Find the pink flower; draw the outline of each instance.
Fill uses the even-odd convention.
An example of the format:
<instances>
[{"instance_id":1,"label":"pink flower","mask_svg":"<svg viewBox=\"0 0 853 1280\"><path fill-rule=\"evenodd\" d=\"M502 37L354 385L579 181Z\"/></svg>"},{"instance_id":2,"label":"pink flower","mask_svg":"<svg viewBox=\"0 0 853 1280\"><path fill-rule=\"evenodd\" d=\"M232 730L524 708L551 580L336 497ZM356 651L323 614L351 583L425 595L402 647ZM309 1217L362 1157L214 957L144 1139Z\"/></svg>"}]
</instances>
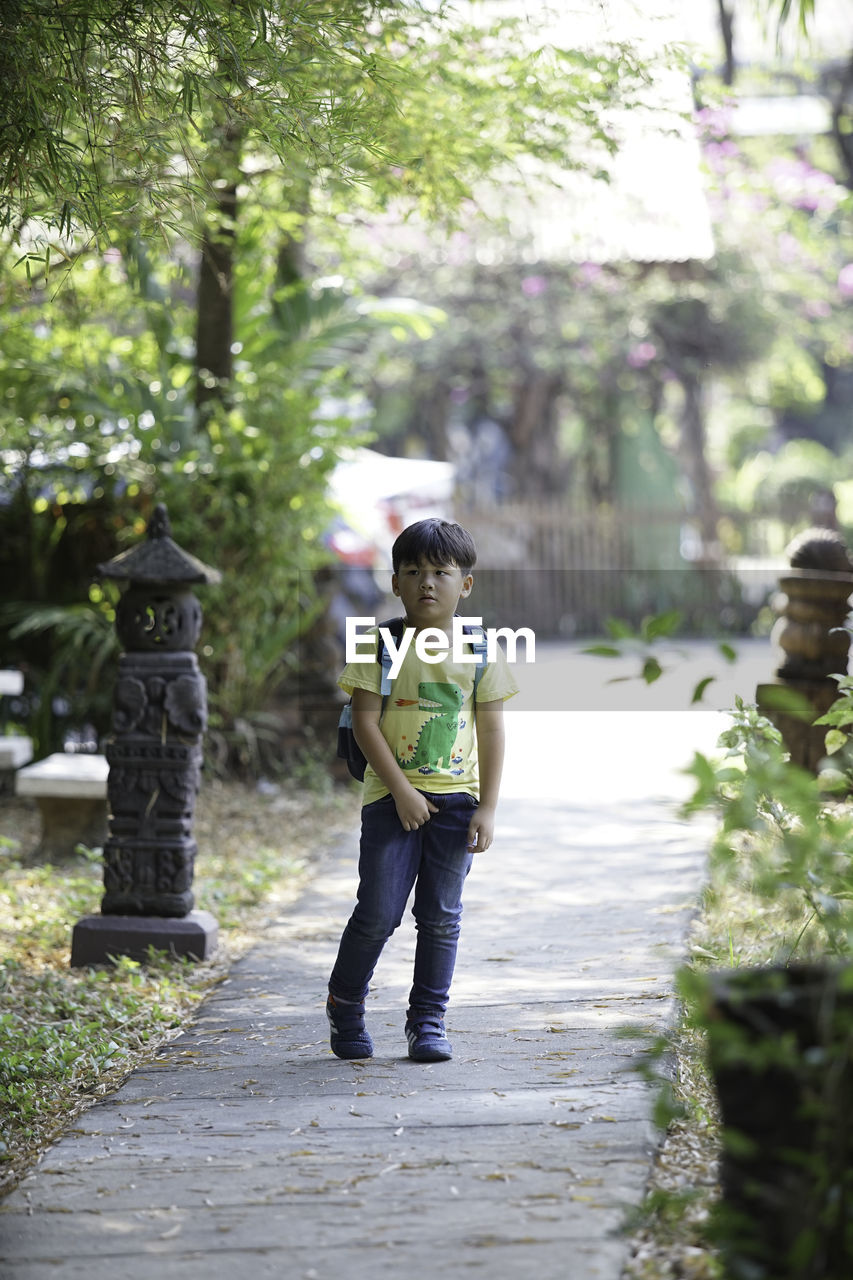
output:
<instances>
[{"instance_id":1,"label":"pink flower","mask_svg":"<svg viewBox=\"0 0 853 1280\"><path fill-rule=\"evenodd\" d=\"M698 126L710 136L720 138L724 137L728 134L731 125L732 113L728 107L721 108L701 108L695 114L695 120Z\"/></svg>"},{"instance_id":2,"label":"pink flower","mask_svg":"<svg viewBox=\"0 0 853 1280\"><path fill-rule=\"evenodd\" d=\"M797 157L776 159L767 166L767 172L779 197L795 207L807 212L832 212L837 206L843 193L831 175L821 170L816 169L807 162Z\"/></svg>"},{"instance_id":3,"label":"pink flower","mask_svg":"<svg viewBox=\"0 0 853 1280\"><path fill-rule=\"evenodd\" d=\"M544 293L548 287L548 283L546 278L540 275L534 275L523 278L521 284L522 292L529 297L535 297Z\"/></svg>"},{"instance_id":4,"label":"pink flower","mask_svg":"<svg viewBox=\"0 0 853 1280\"><path fill-rule=\"evenodd\" d=\"M656 357L657 353L657 349L652 343L646 342L641 342L629 350L627 358L629 364L632 368L639 369L644 367Z\"/></svg>"},{"instance_id":5,"label":"pink flower","mask_svg":"<svg viewBox=\"0 0 853 1280\"><path fill-rule=\"evenodd\" d=\"M578 269L578 280L581 285L588 285L593 284L598 281L603 272L602 266L598 264L590 262L581 263Z\"/></svg>"},{"instance_id":6,"label":"pink flower","mask_svg":"<svg viewBox=\"0 0 853 1280\"><path fill-rule=\"evenodd\" d=\"M838 276L837 285L839 292L846 298L853 297L853 263L847 263L840 271Z\"/></svg>"}]
</instances>

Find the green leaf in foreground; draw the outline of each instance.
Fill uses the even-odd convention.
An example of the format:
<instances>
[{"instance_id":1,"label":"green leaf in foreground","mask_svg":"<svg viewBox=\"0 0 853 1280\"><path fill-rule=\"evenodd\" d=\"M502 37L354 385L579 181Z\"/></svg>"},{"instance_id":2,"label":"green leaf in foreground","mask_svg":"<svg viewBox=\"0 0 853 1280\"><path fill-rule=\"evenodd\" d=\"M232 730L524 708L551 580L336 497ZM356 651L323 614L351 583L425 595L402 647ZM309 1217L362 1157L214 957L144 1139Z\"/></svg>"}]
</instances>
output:
<instances>
[{"instance_id":1,"label":"green leaf in foreground","mask_svg":"<svg viewBox=\"0 0 853 1280\"><path fill-rule=\"evenodd\" d=\"M781 685L768 685L761 688L761 706L807 723L813 722L815 717L815 709L811 702L803 695L797 691Z\"/></svg>"},{"instance_id":2,"label":"green leaf in foreground","mask_svg":"<svg viewBox=\"0 0 853 1280\"><path fill-rule=\"evenodd\" d=\"M672 610L644 619L641 624L641 638L648 642L673 635L682 622L682 614L677 610Z\"/></svg>"},{"instance_id":3,"label":"green leaf in foreground","mask_svg":"<svg viewBox=\"0 0 853 1280\"><path fill-rule=\"evenodd\" d=\"M846 734L839 729L830 729L827 733L825 739L825 748L828 755L833 755L842 749L846 744L848 739Z\"/></svg>"},{"instance_id":4,"label":"green leaf in foreground","mask_svg":"<svg viewBox=\"0 0 853 1280\"><path fill-rule=\"evenodd\" d=\"M628 640L637 638L633 629L629 624L621 619L611 617L605 620L605 628L613 639L620 640Z\"/></svg>"},{"instance_id":5,"label":"green leaf in foreground","mask_svg":"<svg viewBox=\"0 0 853 1280\"><path fill-rule=\"evenodd\" d=\"M830 725L838 727L853 725L853 699L846 695L834 703L825 714L816 719L814 723L818 725Z\"/></svg>"},{"instance_id":6,"label":"green leaf in foreground","mask_svg":"<svg viewBox=\"0 0 853 1280\"><path fill-rule=\"evenodd\" d=\"M691 703L695 704L701 701L707 688L716 678L712 676L704 678L698 682L694 689L691 699Z\"/></svg>"},{"instance_id":7,"label":"green leaf in foreground","mask_svg":"<svg viewBox=\"0 0 853 1280\"><path fill-rule=\"evenodd\" d=\"M617 658L622 656L622 651L616 647L602 644L603 645L596 645L585 648L580 652L586 655L605 657L613 657Z\"/></svg>"},{"instance_id":8,"label":"green leaf in foreground","mask_svg":"<svg viewBox=\"0 0 853 1280\"><path fill-rule=\"evenodd\" d=\"M652 684L660 678L663 673L663 669L657 659L653 657L647 657L643 663L642 676L643 680L648 684Z\"/></svg>"}]
</instances>

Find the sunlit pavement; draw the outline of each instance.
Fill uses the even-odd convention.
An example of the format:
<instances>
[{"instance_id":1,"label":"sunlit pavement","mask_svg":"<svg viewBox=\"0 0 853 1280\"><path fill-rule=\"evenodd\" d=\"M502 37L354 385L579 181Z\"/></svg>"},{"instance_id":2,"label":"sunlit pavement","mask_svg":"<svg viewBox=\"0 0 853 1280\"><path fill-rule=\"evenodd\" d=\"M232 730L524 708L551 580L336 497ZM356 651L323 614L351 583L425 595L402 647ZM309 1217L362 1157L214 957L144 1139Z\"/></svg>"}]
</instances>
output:
<instances>
[{"instance_id":1,"label":"sunlit pavement","mask_svg":"<svg viewBox=\"0 0 853 1280\"><path fill-rule=\"evenodd\" d=\"M772 678L774 655L768 640L735 640L736 661L728 661L714 642L686 641L666 646L659 655L664 674L650 685L640 677L642 663L638 657L607 659L583 654L583 644L540 643L532 665L522 661L522 645L513 668L521 692L506 704L507 752L502 796L512 800L548 796L567 800L617 801L632 798L684 799L691 785L684 772L696 751L712 752L738 696L754 702L756 685ZM691 701L699 685L710 677L699 703Z\"/></svg>"},{"instance_id":2,"label":"sunlit pavement","mask_svg":"<svg viewBox=\"0 0 853 1280\"><path fill-rule=\"evenodd\" d=\"M652 1095L633 1069L640 1042L621 1033L626 1026L659 1032L673 1015L672 978L704 873L709 827L680 821L675 810L689 783L679 771L697 749L709 750L726 720L722 712L627 706L661 694L634 682L602 687L598 664L553 645L520 677L524 692L507 716L509 740L505 788L494 849L477 857L466 893L463 939L448 1024L455 1051L453 1062L421 1066L407 1061L402 1026L414 947L409 919L386 947L368 1004L377 1055L367 1064L342 1063L329 1054L323 1010L325 982L354 890L356 834L322 857L310 886L205 1005L195 1027L134 1075L120 1092L87 1112L0 1211L0 1270L5 1280L224 1279L245 1268L255 1277L319 1280L396 1280L428 1269L450 1278L481 1274L505 1280L618 1280L630 1246L620 1232L627 1210L641 1202L657 1139L650 1123ZM763 646L729 673L721 704L767 675L769 651ZM707 675L708 652L696 649L697 680ZM685 667L680 678L689 689L695 672Z\"/></svg>"}]
</instances>

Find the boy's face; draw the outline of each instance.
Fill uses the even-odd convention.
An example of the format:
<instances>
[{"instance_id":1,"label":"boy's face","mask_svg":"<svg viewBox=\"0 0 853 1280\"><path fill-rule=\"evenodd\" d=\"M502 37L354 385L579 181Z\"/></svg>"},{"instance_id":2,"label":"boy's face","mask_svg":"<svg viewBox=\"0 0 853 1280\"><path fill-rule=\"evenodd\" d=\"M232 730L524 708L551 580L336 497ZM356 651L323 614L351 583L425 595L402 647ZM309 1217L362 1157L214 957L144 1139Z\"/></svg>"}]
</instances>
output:
<instances>
[{"instance_id":1,"label":"boy's face","mask_svg":"<svg viewBox=\"0 0 853 1280\"><path fill-rule=\"evenodd\" d=\"M431 627L449 630L459 599L469 595L473 582L473 575L469 572L464 574L460 568L453 564L436 564L423 560L419 563L403 562L398 572L392 576L392 589L403 603L409 623L420 629Z\"/></svg>"}]
</instances>

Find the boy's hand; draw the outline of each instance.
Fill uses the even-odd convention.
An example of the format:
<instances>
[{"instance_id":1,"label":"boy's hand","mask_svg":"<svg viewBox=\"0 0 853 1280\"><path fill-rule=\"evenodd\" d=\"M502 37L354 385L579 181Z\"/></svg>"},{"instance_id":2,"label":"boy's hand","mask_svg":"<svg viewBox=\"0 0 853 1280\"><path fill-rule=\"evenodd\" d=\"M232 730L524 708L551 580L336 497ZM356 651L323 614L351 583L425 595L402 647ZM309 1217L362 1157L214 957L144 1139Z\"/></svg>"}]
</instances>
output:
<instances>
[{"instance_id":1,"label":"boy's hand","mask_svg":"<svg viewBox=\"0 0 853 1280\"><path fill-rule=\"evenodd\" d=\"M398 816L405 831L416 830L425 824L429 819L432 813L438 812L438 808L434 805L412 786L407 783L406 789L394 794L394 798Z\"/></svg>"},{"instance_id":2,"label":"boy's hand","mask_svg":"<svg viewBox=\"0 0 853 1280\"><path fill-rule=\"evenodd\" d=\"M470 821L467 847L470 852L485 852L491 845L494 837L495 819L495 810L485 806L480 805Z\"/></svg>"}]
</instances>

